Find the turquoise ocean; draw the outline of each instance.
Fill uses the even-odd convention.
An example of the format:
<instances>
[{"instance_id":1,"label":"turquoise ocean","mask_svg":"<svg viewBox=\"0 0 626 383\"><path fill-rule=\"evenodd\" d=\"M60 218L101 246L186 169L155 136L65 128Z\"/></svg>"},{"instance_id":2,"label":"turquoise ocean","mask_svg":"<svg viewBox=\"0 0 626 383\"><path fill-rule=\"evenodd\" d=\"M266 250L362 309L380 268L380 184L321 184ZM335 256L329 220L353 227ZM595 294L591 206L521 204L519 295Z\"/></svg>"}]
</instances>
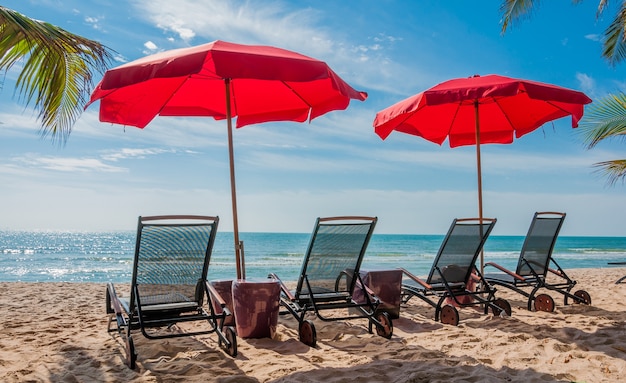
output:
<instances>
[{"instance_id":1,"label":"turquoise ocean","mask_svg":"<svg viewBox=\"0 0 626 383\"><path fill-rule=\"evenodd\" d=\"M136 232L44 232L0 231L0 281L47 282L100 282L130 283ZM246 278L265 278L269 272L273 272L286 281L297 280L311 233L240 233L240 239L244 241L246 273ZM409 235L373 234L361 269L379 270L403 267L420 276L427 275L444 235ZM553 257L563 269L584 268L607 268L609 262L626 262L626 237L574 237L560 236L557 241ZM236 278L232 233L221 232L217 235L209 270L209 279L214 280ZM484 261L493 261L509 268L515 268L524 236L491 236L485 244Z\"/></svg>"}]
</instances>

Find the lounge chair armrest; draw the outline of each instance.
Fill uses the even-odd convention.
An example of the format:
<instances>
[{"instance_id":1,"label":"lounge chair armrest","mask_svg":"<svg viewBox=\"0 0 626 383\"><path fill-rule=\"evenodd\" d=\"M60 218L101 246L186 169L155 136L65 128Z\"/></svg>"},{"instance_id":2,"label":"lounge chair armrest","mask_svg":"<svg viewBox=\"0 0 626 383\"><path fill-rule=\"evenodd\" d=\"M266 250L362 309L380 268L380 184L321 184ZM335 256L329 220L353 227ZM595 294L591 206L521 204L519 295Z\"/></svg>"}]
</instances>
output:
<instances>
[{"instance_id":1,"label":"lounge chair armrest","mask_svg":"<svg viewBox=\"0 0 626 383\"><path fill-rule=\"evenodd\" d=\"M351 280L355 278L355 274L354 269L346 269L341 271L335 282L335 291L339 291L339 285L340 281L344 275ZM375 292L366 285L362 283L361 278L357 277L355 283L355 287L362 289L370 296L374 297L376 296Z\"/></svg>"},{"instance_id":2,"label":"lounge chair armrest","mask_svg":"<svg viewBox=\"0 0 626 383\"><path fill-rule=\"evenodd\" d=\"M427 289L433 289L433 286L432 286L424 281L418 277L414 275L407 270L403 268L400 268L404 274L412 280L418 283L422 286Z\"/></svg>"},{"instance_id":3,"label":"lounge chair armrest","mask_svg":"<svg viewBox=\"0 0 626 383\"><path fill-rule=\"evenodd\" d=\"M274 273L270 273L267 277L273 279L279 282L282 292L287 296L289 300L294 301L296 300L296 297L292 294L288 288L280 278Z\"/></svg>"},{"instance_id":4,"label":"lounge chair armrest","mask_svg":"<svg viewBox=\"0 0 626 383\"><path fill-rule=\"evenodd\" d=\"M370 296L375 297L378 299L375 292L370 288L366 285L363 286L364 289ZM357 280L357 284L360 284L359 280L358 282Z\"/></svg>"},{"instance_id":5,"label":"lounge chair armrest","mask_svg":"<svg viewBox=\"0 0 626 383\"><path fill-rule=\"evenodd\" d=\"M354 279L355 275L354 270L352 269L343 269L339 274L335 281L335 291L339 291L339 287L340 283L344 276L346 277L346 282L348 283ZM357 280L357 286L363 287L360 285L362 284L358 284L358 277Z\"/></svg>"},{"instance_id":6,"label":"lounge chair armrest","mask_svg":"<svg viewBox=\"0 0 626 383\"><path fill-rule=\"evenodd\" d=\"M562 272L558 270L552 268L548 268L548 271L552 273L561 277L564 277Z\"/></svg>"},{"instance_id":7,"label":"lounge chair armrest","mask_svg":"<svg viewBox=\"0 0 626 383\"><path fill-rule=\"evenodd\" d=\"M116 292L113 284L112 283L108 283L107 285L107 289L111 302L112 307L114 311L117 315L121 315L122 314L124 310L122 306L121 302Z\"/></svg>"},{"instance_id":8,"label":"lounge chair armrest","mask_svg":"<svg viewBox=\"0 0 626 383\"><path fill-rule=\"evenodd\" d=\"M205 285L210 295L209 299L213 298L214 300L218 302L219 305L223 310L227 308L227 305L225 301L210 282L205 282Z\"/></svg>"},{"instance_id":9,"label":"lounge chair armrest","mask_svg":"<svg viewBox=\"0 0 626 383\"><path fill-rule=\"evenodd\" d=\"M485 263L485 266L490 266L494 267L507 274L513 277L514 278L522 281L526 279L525 278L505 268L504 267L493 262L489 262Z\"/></svg>"},{"instance_id":10,"label":"lounge chair armrest","mask_svg":"<svg viewBox=\"0 0 626 383\"><path fill-rule=\"evenodd\" d=\"M375 292L365 284L361 282L360 277L355 283L355 287L363 290L371 297L378 299Z\"/></svg>"},{"instance_id":11,"label":"lounge chair armrest","mask_svg":"<svg viewBox=\"0 0 626 383\"><path fill-rule=\"evenodd\" d=\"M345 269L340 272L339 278L341 278L342 275L345 275L350 278L354 278L355 275L354 270L354 269Z\"/></svg>"}]
</instances>

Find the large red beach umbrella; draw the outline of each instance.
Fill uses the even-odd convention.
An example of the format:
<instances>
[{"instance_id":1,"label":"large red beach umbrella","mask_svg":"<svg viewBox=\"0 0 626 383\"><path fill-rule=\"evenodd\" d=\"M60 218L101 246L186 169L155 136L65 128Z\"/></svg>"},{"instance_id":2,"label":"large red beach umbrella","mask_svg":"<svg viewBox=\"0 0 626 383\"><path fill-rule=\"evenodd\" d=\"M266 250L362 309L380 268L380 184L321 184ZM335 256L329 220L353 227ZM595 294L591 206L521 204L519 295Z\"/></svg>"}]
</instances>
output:
<instances>
[{"instance_id":1,"label":"large red beach umbrella","mask_svg":"<svg viewBox=\"0 0 626 383\"><path fill-rule=\"evenodd\" d=\"M377 134L384 140L394 131L418 136L440 145L447 139L451 147L470 145L476 145L478 185L478 218L483 219L481 160L479 145L489 143L508 144L548 122L562 117L571 116L571 124L574 129L584 114L584 105L590 103L591 99L581 92L557 86L534 81L517 79L496 75L477 76L454 79L439 84L425 91L401 101L377 113L373 125ZM481 253L481 273L484 261Z\"/></svg>"},{"instance_id":2,"label":"large red beach umbrella","mask_svg":"<svg viewBox=\"0 0 626 383\"><path fill-rule=\"evenodd\" d=\"M100 121L144 128L155 116L202 116L227 120L235 255L238 278L245 278L243 244L239 241L232 130L232 118L236 117L236 127L272 121L309 121L328 112L347 108L351 99L365 100L368 94L355 90L345 82L324 62L290 51L274 47L231 43L220 40L193 47L172 50L148 56L109 70L92 93L88 106L95 101L100 100Z\"/></svg>"}]
</instances>

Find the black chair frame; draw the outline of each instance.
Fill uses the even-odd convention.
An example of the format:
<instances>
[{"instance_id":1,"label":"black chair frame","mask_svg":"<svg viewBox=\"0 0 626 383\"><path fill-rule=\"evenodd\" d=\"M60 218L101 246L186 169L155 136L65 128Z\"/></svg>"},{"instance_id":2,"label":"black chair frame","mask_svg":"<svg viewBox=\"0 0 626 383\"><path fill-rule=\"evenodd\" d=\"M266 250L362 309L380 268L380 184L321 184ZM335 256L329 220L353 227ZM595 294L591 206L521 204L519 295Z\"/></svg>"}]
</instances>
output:
<instances>
[{"instance_id":1,"label":"black chair frame","mask_svg":"<svg viewBox=\"0 0 626 383\"><path fill-rule=\"evenodd\" d=\"M368 244L377 221L377 217L349 216L318 218L304 258L302 270L297 283L296 289L292 291L286 285L275 273L270 273L269 278L279 281L281 288L281 305L284 309L281 314L291 314L296 318L299 324L299 337L302 342L312 347L316 345L317 337L314 324L311 320L306 319L308 313L314 313L321 321L336 321L363 318L368 320L368 330L371 334L374 325L378 335L388 338L392 337L393 329L392 321L387 312L378 312L379 299L362 281L359 271ZM311 266L312 253L316 252L317 245L323 235L330 236L335 235L330 233L337 230L350 232L354 228L358 229L358 237L353 244L358 247L349 250L354 253L354 258L350 266L338 271L334 279L334 288L317 286L312 279ZM321 255L327 258L339 257L342 250L340 240L324 250L329 252ZM356 288L363 289L365 298L363 302L358 302L352 297ZM346 315L324 315L325 310L348 309Z\"/></svg>"},{"instance_id":2,"label":"black chair frame","mask_svg":"<svg viewBox=\"0 0 626 383\"><path fill-rule=\"evenodd\" d=\"M553 291L563 295L565 305L569 305L569 299L578 304L591 304L591 296L584 290L578 290L572 293L577 282L569 277L552 255L557 239L565 218L567 214L559 212L535 212L523 244L515 273L493 262L488 262L484 265L493 267L502 272L498 274L486 274L486 279L492 284L507 288L527 298L527 310L531 310L550 312L554 311L555 307L554 299L546 293L536 294L542 289ZM532 255L526 257L526 253L539 253L542 257L543 263L532 259ZM534 238L539 238L540 246L535 243Z\"/></svg>"},{"instance_id":3,"label":"black chair frame","mask_svg":"<svg viewBox=\"0 0 626 383\"><path fill-rule=\"evenodd\" d=\"M475 265L477 259L482 250L484 244L496 223L496 219L488 218L462 218L454 219L443 241L426 280L422 280L406 269L401 268L405 278L402 285L402 301L405 305L412 297L417 297L435 308L435 314L434 319L445 324L457 325L459 321L459 314L456 307L483 306L486 315L490 307L495 315L511 315L511 306L505 299L496 298L496 289L487 282ZM448 263L452 258L456 258L461 264ZM466 247L459 250L457 246ZM448 304L451 300L454 304Z\"/></svg>"},{"instance_id":4,"label":"black chair frame","mask_svg":"<svg viewBox=\"0 0 626 383\"><path fill-rule=\"evenodd\" d=\"M131 331L139 329L147 339L158 339L217 333L220 347L233 357L237 355L236 333L233 327L224 325L226 318L232 314L227 307L226 302L206 279L212 250L219 221L219 217L192 215L139 216L131 286L129 299L119 296L113 283L108 283L106 290L106 313L109 314L108 332L116 332L123 337L126 350L126 364L133 369L136 365L137 355ZM158 252L164 262L172 260L178 254L182 257L192 252L197 259L204 258L200 275L195 284L195 293L193 298L174 292L176 283L169 275L160 275L152 269L144 272L154 283L163 294L157 295L146 295L141 292L143 283L137 282L145 276L138 276L138 269L145 261L140 257L142 245L147 247L142 240L142 234L147 227L154 231L183 230L192 230L200 232L195 239L203 249L184 250L184 240L174 234L158 244ZM206 321L209 325L208 329L180 332L158 332L155 328L170 327L178 322ZM215 309L215 303L221 307L219 315ZM159 258L148 266L158 265ZM159 238L153 234L151 238ZM170 287L173 292L167 292ZM187 271L183 270L181 275Z\"/></svg>"}]
</instances>

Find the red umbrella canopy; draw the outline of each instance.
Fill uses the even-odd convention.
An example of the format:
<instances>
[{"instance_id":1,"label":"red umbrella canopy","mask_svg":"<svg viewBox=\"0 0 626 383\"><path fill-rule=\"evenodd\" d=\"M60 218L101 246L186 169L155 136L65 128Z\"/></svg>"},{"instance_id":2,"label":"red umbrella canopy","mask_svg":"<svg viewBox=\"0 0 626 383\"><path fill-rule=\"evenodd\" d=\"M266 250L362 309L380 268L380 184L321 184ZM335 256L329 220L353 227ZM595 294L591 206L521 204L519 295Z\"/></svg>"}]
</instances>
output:
<instances>
[{"instance_id":1,"label":"red umbrella canopy","mask_svg":"<svg viewBox=\"0 0 626 383\"><path fill-rule=\"evenodd\" d=\"M365 100L368 94L355 90L334 73L326 63L291 51L273 47L236 44L217 40L203 45L167 51L134 61L107 71L93 93L87 106L100 99L100 121L134 126L143 128L156 116L209 116L219 120L228 118L224 80L230 80L230 101L231 117L237 116L237 127L271 121L293 121L302 122L313 119L330 111L346 109L351 99Z\"/></svg>"},{"instance_id":2,"label":"red umbrella canopy","mask_svg":"<svg viewBox=\"0 0 626 383\"><path fill-rule=\"evenodd\" d=\"M477 76L468 78L454 79L437 85L423 92L399 102L377 113L373 124L376 132L382 139L387 138L393 130L417 136L441 145L447 138L451 147L470 145L476 145L478 197L478 216L482 220L483 216L480 144L495 143L510 144L513 140L533 131L545 123L568 115L572 116L572 127L576 127L584 112L584 105L592 102L584 93L573 90L539 82L516 79L497 75ZM484 258L481 251L480 270L482 274Z\"/></svg>"},{"instance_id":3,"label":"red umbrella canopy","mask_svg":"<svg viewBox=\"0 0 626 383\"><path fill-rule=\"evenodd\" d=\"M450 147L476 144L476 127L480 128L480 143L512 143L514 139L531 132L547 122L570 115L572 116L572 127L576 127L584 112L583 105L592 102L584 93L553 85L533 81L516 79L497 75L487 75L449 80L397 103L377 113L374 123L375 132L384 140L393 130L422 137L440 145L448 138Z\"/></svg>"},{"instance_id":4,"label":"red umbrella canopy","mask_svg":"<svg viewBox=\"0 0 626 383\"><path fill-rule=\"evenodd\" d=\"M366 100L367 94L353 89L331 70L326 63L297 53L274 47L236 44L217 40L203 45L167 51L146 57L109 70L92 93L87 106L100 99L100 121L144 128L157 115L163 116L210 117L227 120L234 239L238 278L245 278L243 243L239 241L232 129L232 117L237 117L237 127L258 123L274 121L289 121L302 122L313 119L330 111L346 109L351 99Z\"/></svg>"}]
</instances>

